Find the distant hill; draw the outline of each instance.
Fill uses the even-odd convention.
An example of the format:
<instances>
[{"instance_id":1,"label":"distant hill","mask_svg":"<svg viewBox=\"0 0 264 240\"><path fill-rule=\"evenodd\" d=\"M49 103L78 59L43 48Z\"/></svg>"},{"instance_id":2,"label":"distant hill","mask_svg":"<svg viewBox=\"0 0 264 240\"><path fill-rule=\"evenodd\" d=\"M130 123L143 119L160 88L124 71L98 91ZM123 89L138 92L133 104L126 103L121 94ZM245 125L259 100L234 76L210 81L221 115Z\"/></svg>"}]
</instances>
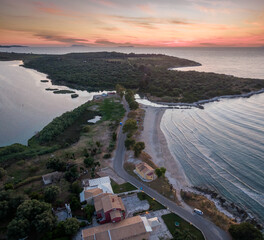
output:
<instances>
[{"instance_id":1,"label":"distant hill","mask_svg":"<svg viewBox=\"0 0 264 240\"><path fill-rule=\"evenodd\" d=\"M27 47L29 46L17 45L0 45L0 48L5 48L18 47Z\"/></svg>"},{"instance_id":2,"label":"distant hill","mask_svg":"<svg viewBox=\"0 0 264 240\"><path fill-rule=\"evenodd\" d=\"M84 45L78 45L74 44L70 46L73 47L88 47L90 46Z\"/></svg>"}]
</instances>

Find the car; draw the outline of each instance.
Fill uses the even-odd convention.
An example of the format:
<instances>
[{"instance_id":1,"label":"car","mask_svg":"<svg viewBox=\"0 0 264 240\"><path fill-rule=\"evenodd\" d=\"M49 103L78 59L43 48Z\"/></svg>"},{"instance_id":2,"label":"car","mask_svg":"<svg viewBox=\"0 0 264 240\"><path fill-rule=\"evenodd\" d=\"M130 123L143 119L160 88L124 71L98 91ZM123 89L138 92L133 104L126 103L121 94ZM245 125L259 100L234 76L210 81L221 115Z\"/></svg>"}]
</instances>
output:
<instances>
[{"instance_id":1,"label":"car","mask_svg":"<svg viewBox=\"0 0 264 240\"><path fill-rule=\"evenodd\" d=\"M194 212L197 213L199 215L203 215L203 212L200 210L196 208L195 207Z\"/></svg>"}]
</instances>

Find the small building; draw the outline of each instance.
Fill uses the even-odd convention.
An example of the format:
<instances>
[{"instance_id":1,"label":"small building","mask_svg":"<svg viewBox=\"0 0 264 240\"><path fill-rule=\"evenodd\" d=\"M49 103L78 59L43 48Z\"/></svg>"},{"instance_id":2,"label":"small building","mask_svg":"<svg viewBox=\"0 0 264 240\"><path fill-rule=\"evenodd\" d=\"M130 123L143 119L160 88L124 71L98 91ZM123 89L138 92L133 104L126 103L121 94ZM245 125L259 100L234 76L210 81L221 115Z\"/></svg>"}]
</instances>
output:
<instances>
[{"instance_id":1,"label":"small building","mask_svg":"<svg viewBox=\"0 0 264 240\"><path fill-rule=\"evenodd\" d=\"M93 198L103 193L102 189L98 188L89 188L91 189L83 190L80 194L80 202L82 202L86 201L88 205L89 204L93 204Z\"/></svg>"},{"instance_id":2,"label":"small building","mask_svg":"<svg viewBox=\"0 0 264 240\"><path fill-rule=\"evenodd\" d=\"M45 185L51 184L55 182L58 182L61 178L63 174L63 173L56 171L57 172L53 172L42 176L42 179Z\"/></svg>"},{"instance_id":3,"label":"small building","mask_svg":"<svg viewBox=\"0 0 264 240\"><path fill-rule=\"evenodd\" d=\"M148 180L154 180L155 178L155 170L146 163L144 162L142 162L136 165L136 169L135 169L136 171L143 179Z\"/></svg>"},{"instance_id":4,"label":"small building","mask_svg":"<svg viewBox=\"0 0 264 240\"><path fill-rule=\"evenodd\" d=\"M125 208L121 198L116 195L107 193L104 193L94 197L94 205L96 212L98 222L102 224L112 222L118 222L124 219L125 219Z\"/></svg>"},{"instance_id":5,"label":"small building","mask_svg":"<svg viewBox=\"0 0 264 240\"><path fill-rule=\"evenodd\" d=\"M111 185L111 181L108 175L105 177L98 178L94 179L84 179L82 182L83 187L83 191L80 194L80 202L87 201L87 203L92 204L93 200L94 197L102 193L109 193L113 194L113 190Z\"/></svg>"},{"instance_id":6,"label":"small building","mask_svg":"<svg viewBox=\"0 0 264 240\"><path fill-rule=\"evenodd\" d=\"M150 233L153 230L150 226L146 217L136 216L134 217L128 218L120 222L116 223L110 223L91 228L89 228L82 230L82 240L124 240L122 239L131 240L136 240L149 239Z\"/></svg>"}]
</instances>

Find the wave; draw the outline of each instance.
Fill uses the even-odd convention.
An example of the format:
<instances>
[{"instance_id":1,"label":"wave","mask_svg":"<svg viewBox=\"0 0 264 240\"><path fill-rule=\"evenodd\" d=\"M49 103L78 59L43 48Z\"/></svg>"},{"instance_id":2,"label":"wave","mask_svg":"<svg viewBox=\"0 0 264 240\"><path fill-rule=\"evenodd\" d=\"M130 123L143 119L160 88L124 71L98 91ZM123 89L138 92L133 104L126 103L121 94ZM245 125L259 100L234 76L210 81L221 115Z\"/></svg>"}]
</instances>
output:
<instances>
[{"instance_id":1,"label":"wave","mask_svg":"<svg viewBox=\"0 0 264 240\"><path fill-rule=\"evenodd\" d=\"M205 105L205 110L195 109L185 109L183 110L171 109L166 110L162 119L161 126L173 155L180 163L188 179L193 186L208 187L216 191L229 201L233 202L250 211L264 222L264 188L262 183L264 182L264 145L263 141L264 137L264 93L250 98L221 100L220 102L209 103Z\"/></svg>"}]
</instances>

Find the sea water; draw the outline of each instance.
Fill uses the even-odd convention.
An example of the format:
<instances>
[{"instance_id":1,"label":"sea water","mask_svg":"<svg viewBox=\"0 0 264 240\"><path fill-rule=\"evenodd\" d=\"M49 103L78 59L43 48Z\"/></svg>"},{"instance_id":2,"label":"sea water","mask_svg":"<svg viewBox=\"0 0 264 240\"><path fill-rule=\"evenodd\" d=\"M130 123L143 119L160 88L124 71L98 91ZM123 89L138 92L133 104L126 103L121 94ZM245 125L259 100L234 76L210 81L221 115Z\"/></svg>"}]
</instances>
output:
<instances>
[{"instance_id":1,"label":"sea water","mask_svg":"<svg viewBox=\"0 0 264 240\"><path fill-rule=\"evenodd\" d=\"M165 111L161 123L161 129L165 135L170 150L174 157L181 165L184 170L187 177L192 185L211 189L219 193L228 200L251 212L259 217L264 221L264 117L264 93L247 98L227 99L215 102L205 104L203 110L198 108L186 109L169 109Z\"/></svg>"},{"instance_id":2,"label":"sea water","mask_svg":"<svg viewBox=\"0 0 264 240\"><path fill-rule=\"evenodd\" d=\"M227 99L216 102L204 104L205 109L182 109L166 110L161 122L161 128L164 133L171 152L174 157L182 166L188 179L192 185L214 189L227 199L250 211L264 221L264 114L264 93L247 98ZM29 91L25 97L28 101L27 107L35 108L35 113L28 114L22 106L23 101L15 95L24 87L38 84L42 76L37 77L30 74L23 77L24 73L11 74L8 63L4 67L0 61L0 128L3 132L3 128L11 129L11 133L4 129L5 134L3 142L3 133L0 134L0 144L8 144L20 139L26 139L46 124L55 116L80 104L83 101L77 103L65 96L55 96L44 91L42 86L41 94L49 95L45 97L43 103L39 103L41 97L32 97L33 91ZM264 79L264 48L104 48L82 47L61 47L29 48L0 48L0 51L33 53L64 54L72 52L89 52L106 51L165 54L197 61L203 65L199 67L177 69L182 71L191 70L221 73L240 77ZM8 90L3 90L3 81L13 85L17 91L10 92L12 87ZM15 86L20 79L20 75L28 82L19 87ZM45 108L42 114L41 106L50 102L53 103ZM3 104L6 109L3 116ZM26 120L30 124L23 125ZM14 126L19 126L18 130ZM7 68L9 73L6 74Z\"/></svg>"}]
</instances>

